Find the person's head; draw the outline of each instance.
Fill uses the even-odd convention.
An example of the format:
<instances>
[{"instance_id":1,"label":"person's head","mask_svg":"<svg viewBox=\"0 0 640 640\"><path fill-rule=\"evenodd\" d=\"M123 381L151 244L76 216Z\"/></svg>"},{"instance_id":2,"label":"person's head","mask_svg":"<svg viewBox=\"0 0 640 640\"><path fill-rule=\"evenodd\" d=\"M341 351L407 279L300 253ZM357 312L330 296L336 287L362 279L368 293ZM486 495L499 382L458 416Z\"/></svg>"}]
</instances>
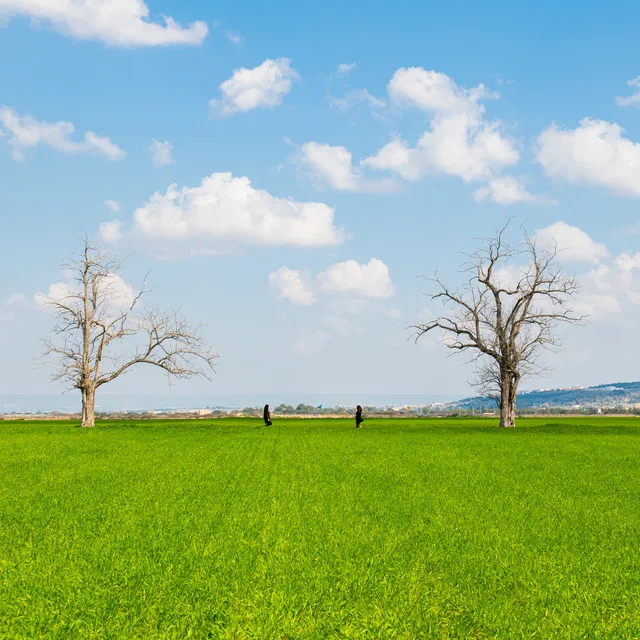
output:
<instances>
[{"instance_id":1,"label":"person's head","mask_svg":"<svg viewBox=\"0 0 640 640\"><path fill-rule=\"evenodd\" d=\"M269 406L267 403L264 408L266 410L270 409L269 408Z\"/></svg>"},{"instance_id":2,"label":"person's head","mask_svg":"<svg viewBox=\"0 0 640 640\"><path fill-rule=\"evenodd\" d=\"M359 405L357 405L357 411L361 411L360 412L362 411L362 407Z\"/></svg>"}]
</instances>

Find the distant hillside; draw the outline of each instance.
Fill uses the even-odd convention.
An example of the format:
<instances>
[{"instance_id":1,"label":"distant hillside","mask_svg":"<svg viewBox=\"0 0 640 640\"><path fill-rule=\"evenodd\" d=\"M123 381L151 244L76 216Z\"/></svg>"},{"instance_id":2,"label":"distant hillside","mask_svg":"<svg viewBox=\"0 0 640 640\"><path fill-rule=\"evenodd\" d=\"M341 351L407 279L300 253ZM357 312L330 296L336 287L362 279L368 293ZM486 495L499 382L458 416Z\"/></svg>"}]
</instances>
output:
<instances>
[{"instance_id":1,"label":"distant hillside","mask_svg":"<svg viewBox=\"0 0 640 640\"><path fill-rule=\"evenodd\" d=\"M622 406L640 405L640 381L635 382L621 382L590 387L558 389L542 389L518 394L517 409L540 408L567 408L571 407L590 408L604 408ZM495 401L491 398L477 396L463 399L447 405L451 407L480 410L484 408L491 410L495 408Z\"/></svg>"}]
</instances>

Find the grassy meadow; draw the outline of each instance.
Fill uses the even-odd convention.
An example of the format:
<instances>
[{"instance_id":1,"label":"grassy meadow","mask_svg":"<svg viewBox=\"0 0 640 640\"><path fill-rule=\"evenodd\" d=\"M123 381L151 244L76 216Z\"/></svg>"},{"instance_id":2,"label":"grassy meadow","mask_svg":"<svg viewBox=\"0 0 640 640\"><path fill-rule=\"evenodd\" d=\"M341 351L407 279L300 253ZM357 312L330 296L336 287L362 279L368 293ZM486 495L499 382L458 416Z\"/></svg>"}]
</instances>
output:
<instances>
[{"instance_id":1,"label":"grassy meadow","mask_svg":"<svg viewBox=\"0 0 640 640\"><path fill-rule=\"evenodd\" d=\"M290 638L508 638L640 638L640 419L611 418L520 419L515 431L498 430L495 420L472 419L367 420L359 431L350 420L276 419L270 429L253 419L100 423L93 431L58 422L0 422L0 638Z\"/></svg>"}]
</instances>

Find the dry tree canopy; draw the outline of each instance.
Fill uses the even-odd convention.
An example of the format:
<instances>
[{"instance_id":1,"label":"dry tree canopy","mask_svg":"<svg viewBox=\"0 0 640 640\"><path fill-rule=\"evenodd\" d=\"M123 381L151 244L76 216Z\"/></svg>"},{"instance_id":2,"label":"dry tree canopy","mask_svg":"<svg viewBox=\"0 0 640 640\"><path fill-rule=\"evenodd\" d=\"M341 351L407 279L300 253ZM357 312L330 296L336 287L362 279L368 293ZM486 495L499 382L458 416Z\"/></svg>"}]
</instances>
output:
<instances>
[{"instance_id":1,"label":"dry tree canopy","mask_svg":"<svg viewBox=\"0 0 640 640\"><path fill-rule=\"evenodd\" d=\"M569 307L570 300L579 292L579 285L574 277L563 273L558 263L558 247L541 248L525 233L521 242L514 248L506 241L507 224L474 253L467 255L463 270L467 281L456 287L449 286L437 275L428 279L435 288L430 295L431 299L442 303L443 313L426 323L413 325L417 339L434 330L442 331L444 345L455 351L472 353L472 358L477 364L477 384L483 392L500 397L501 405L508 401L515 414L515 397L519 383L523 377L541 372L540 354L544 350L560 344L554 330L561 323L582 324L586 317L576 315Z\"/></svg>"},{"instance_id":2,"label":"dry tree canopy","mask_svg":"<svg viewBox=\"0 0 640 640\"><path fill-rule=\"evenodd\" d=\"M63 266L70 282L59 286L40 298L40 304L54 312L56 320L52 333L45 340L44 358L57 367L53 378L83 392L83 416L86 403L92 406L96 389L141 364L150 364L165 371L168 376L177 378L206 377L213 371L218 354L207 346L200 334L201 325L192 326L176 312L167 312L142 308L141 301L149 291L144 284L137 292L121 278L121 265L85 239L83 251Z\"/></svg>"}]
</instances>

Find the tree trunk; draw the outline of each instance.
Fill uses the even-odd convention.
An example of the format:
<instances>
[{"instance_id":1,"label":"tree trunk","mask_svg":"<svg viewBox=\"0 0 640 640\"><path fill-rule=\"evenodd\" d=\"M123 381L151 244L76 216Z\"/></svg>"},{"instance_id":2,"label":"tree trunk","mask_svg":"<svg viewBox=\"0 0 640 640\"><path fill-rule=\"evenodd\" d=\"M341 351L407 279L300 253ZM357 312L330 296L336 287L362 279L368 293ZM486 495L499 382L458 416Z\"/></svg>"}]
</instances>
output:
<instances>
[{"instance_id":1,"label":"tree trunk","mask_svg":"<svg viewBox=\"0 0 640 640\"><path fill-rule=\"evenodd\" d=\"M503 376L501 380L500 422L500 427L505 428L515 428L516 406L516 387L511 376Z\"/></svg>"},{"instance_id":2,"label":"tree trunk","mask_svg":"<svg viewBox=\"0 0 640 640\"><path fill-rule=\"evenodd\" d=\"M92 385L81 389L82 395L82 418L81 427L93 427L95 424L95 417L94 413L95 405L95 389Z\"/></svg>"}]
</instances>

